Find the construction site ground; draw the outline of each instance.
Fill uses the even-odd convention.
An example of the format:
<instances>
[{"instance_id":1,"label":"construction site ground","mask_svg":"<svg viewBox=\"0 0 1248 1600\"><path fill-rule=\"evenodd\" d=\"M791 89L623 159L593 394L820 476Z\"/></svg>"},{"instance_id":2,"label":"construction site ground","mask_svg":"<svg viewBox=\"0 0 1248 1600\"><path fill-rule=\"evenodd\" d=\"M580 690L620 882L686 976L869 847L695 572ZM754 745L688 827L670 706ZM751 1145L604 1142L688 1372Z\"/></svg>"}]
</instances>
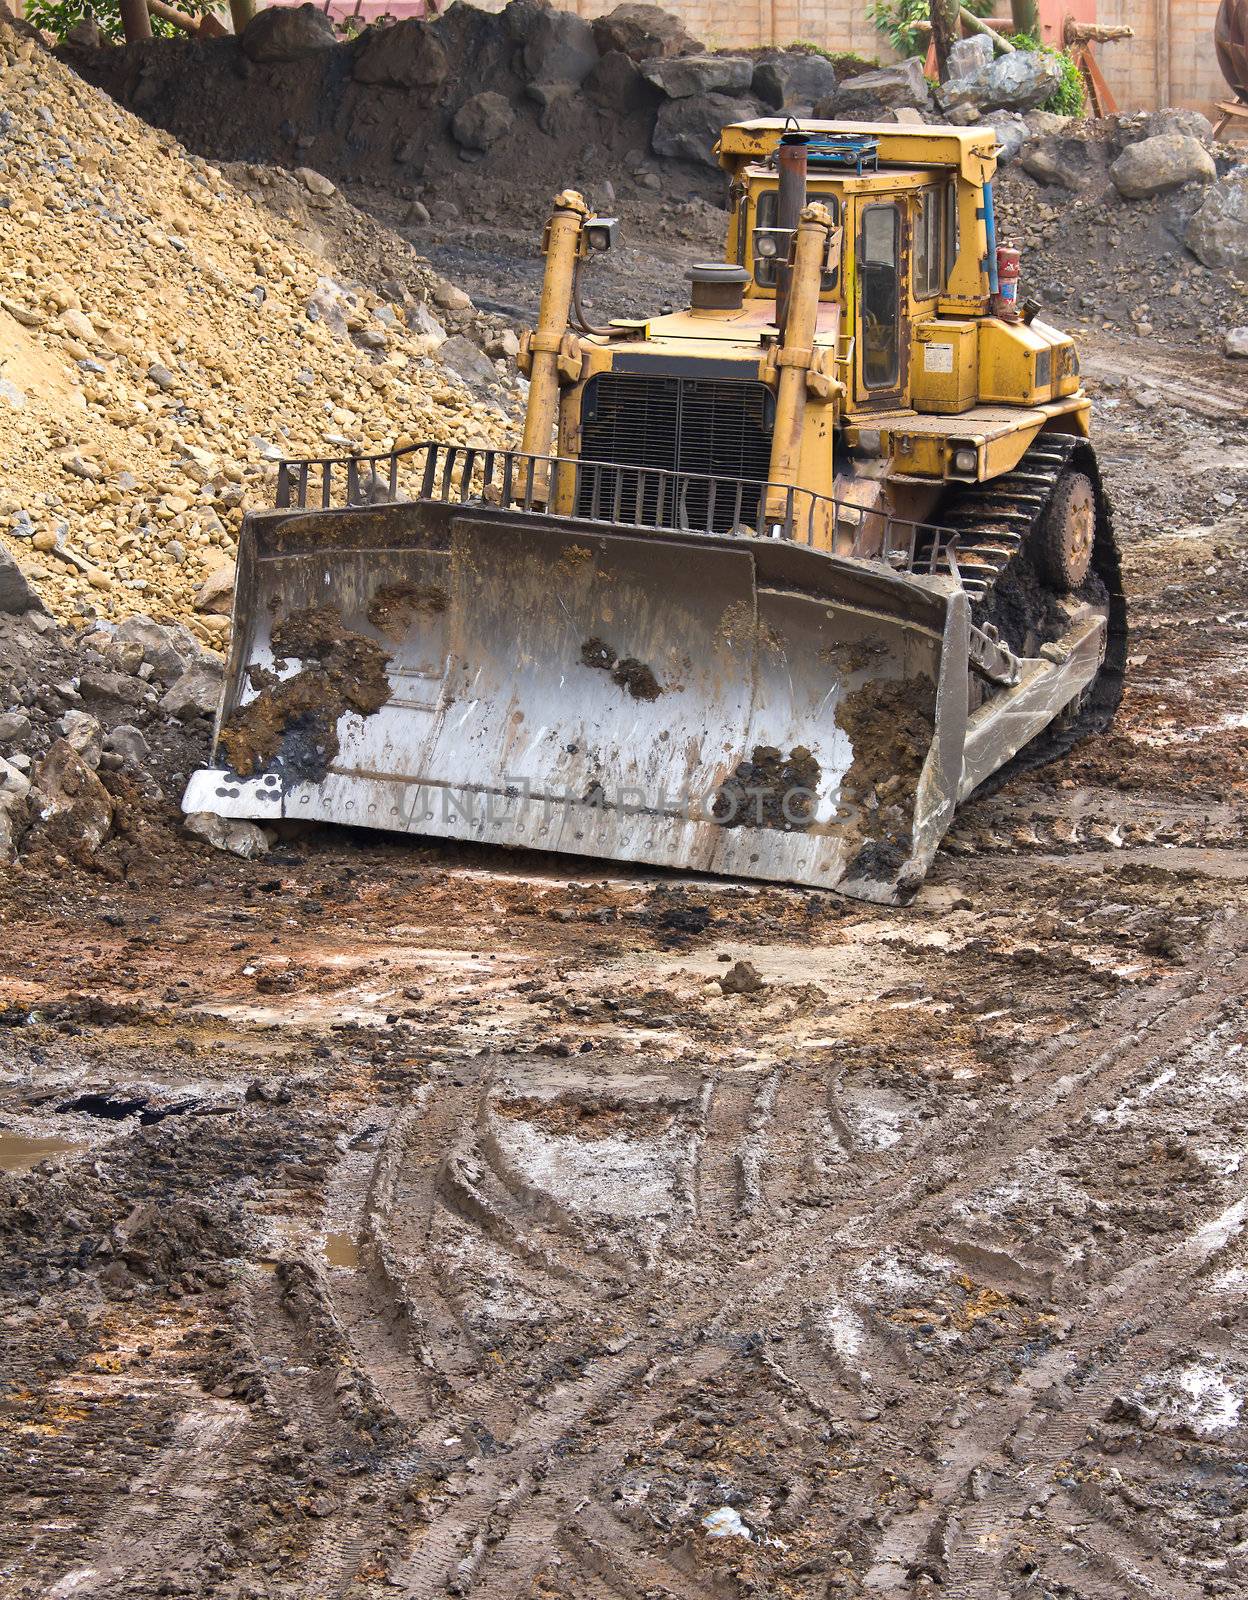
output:
<instances>
[{"instance_id":1,"label":"construction site ground","mask_svg":"<svg viewBox=\"0 0 1248 1600\"><path fill-rule=\"evenodd\" d=\"M956 1600L1179 1600L1248 1593L1248 1175L1248 888L1248 441L1243 369L1215 352L1243 290L1185 260L1181 295L1156 261L1157 215L1075 202L1081 232L1010 176L1002 200L1031 229L1023 285L1078 334L1131 605L1125 698L1112 730L966 804L913 905L893 910L814 892L328 828L288 831L255 860L220 853L183 829L177 801L210 740L204 706L166 715L165 679L93 664L79 626L143 608L219 646L229 623L193 599L268 488L276 448L382 448L404 433L507 436L520 396L503 363L460 382L439 338L461 365L533 316L548 180L447 157L430 165L423 198L463 200L458 219L410 224L413 199L348 174L274 179L258 134L222 150L197 161L1 31L10 143L0 233L11 239L3 333L29 361L6 366L5 539L53 613L0 618L0 688L43 674L19 715L34 775L89 677L145 729L139 766L98 759L106 821L91 851L36 808L15 861L0 865L0 1587L4 1600L384 1600L722 1600L942 1594ZM563 176L624 217L622 249L591 269L585 309L597 320L680 302L689 263L719 253L714 174L628 162L606 192L607 146ZM133 276L139 241L166 252L163 278Z\"/></svg>"},{"instance_id":2,"label":"construction site ground","mask_svg":"<svg viewBox=\"0 0 1248 1600\"><path fill-rule=\"evenodd\" d=\"M888 910L822 894L326 829L301 833L246 862L182 837L171 802L147 849L107 875L36 855L0 880L0 1193L3 1197L0 1588L12 1597L149 1596L813 1597L833 1594L1116 1597L1242 1594L1247 1581L1245 1145L1248 1141L1245 580L1248 431L1231 367L1100 333L1084 345L1131 597L1133 636L1125 700L1112 732L966 806L913 906Z\"/></svg>"}]
</instances>

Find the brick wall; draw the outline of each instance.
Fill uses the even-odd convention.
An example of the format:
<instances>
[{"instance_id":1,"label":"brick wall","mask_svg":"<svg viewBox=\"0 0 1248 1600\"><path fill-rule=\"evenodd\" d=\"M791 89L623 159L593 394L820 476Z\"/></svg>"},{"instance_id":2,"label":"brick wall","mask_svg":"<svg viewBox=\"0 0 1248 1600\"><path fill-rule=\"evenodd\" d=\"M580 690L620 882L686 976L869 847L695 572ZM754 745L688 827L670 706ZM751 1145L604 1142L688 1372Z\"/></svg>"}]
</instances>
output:
<instances>
[{"instance_id":1,"label":"brick wall","mask_svg":"<svg viewBox=\"0 0 1248 1600\"><path fill-rule=\"evenodd\" d=\"M1102 23L1131 25L1135 31L1134 39L1099 46L1096 53L1103 72L1122 109L1151 109L1166 104L1196 108L1213 115L1213 101L1229 97L1218 66L1213 43L1213 31L1219 0L1099 0L1097 17Z\"/></svg>"}]
</instances>

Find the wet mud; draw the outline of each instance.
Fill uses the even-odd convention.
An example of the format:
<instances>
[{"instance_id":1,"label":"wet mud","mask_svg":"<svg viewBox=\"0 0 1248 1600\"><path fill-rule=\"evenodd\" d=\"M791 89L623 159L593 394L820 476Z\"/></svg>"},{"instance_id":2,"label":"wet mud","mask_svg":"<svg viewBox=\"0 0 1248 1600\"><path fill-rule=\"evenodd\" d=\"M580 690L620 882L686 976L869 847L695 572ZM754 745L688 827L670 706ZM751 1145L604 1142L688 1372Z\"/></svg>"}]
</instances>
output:
<instances>
[{"instance_id":1,"label":"wet mud","mask_svg":"<svg viewBox=\"0 0 1248 1600\"><path fill-rule=\"evenodd\" d=\"M580 659L583 666L608 673L615 684L636 700L655 701L663 691L652 669L634 657L619 657L612 647L599 638L593 637L582 643Z\"/></svg>"},{"instance_id":2,"label":"wet mud","mask_svg":"<svg viewBox=\"0 0 1248 1600\"><path fill-rule=\"evenodd\" d=\"M1248 789L1245 785L1248 437L1239 400L1212 423L1168 400L1165 430L1124 392L1098 419L1133 613L1132 659L1114 728L962 808L911 906L886 908L813 891L330 828L292 830L256 860L221 855L162 820L110 868L40 855L0 872L0 1446L0 1586L15 1599L204 1596L206 1600L639 1600L788 1600L955 1595L961 1600L1232 1600L1248 1591L1248 1372L1242 1330L1248 1285ZM884 740L853 782L875 796L899 767L912 784L931 716L923 684L906 684L922 715L892 701L847 706Z\"/></svg>"},{"instance_id":3,"label":"wet mud","mask_svg":"<svg viewBox=\"0 0 1248 1600\"><path fill-rule=\"evenodd\" d=\"M399 640L406 634L415 619L423 615L436 616L443 614L449 606L449 595L442 585L434 583L421 584L395 584L382 586L375 591L367 607L368 621L388 638Z\"/></svg>"},{"instance_id":4,"label":"wet mud","mask_svg":"<svg viewBox=\"0 0 1248 1600\"><path fill-rule=\"evenodd\" d=\"M870 681L839 700L835 722L850 738L854 757L841 782L837 817L863 842L847 870L847 876L886 880L894 877L911 854L913 810L919 777L934 735L936 691L931 679L923 674L906 680Z\"/></svg>"},{"instance_id":5,"label":"wet mud","mask_svg":"<svg viewBox=\"0 0 1248 1600\"><path fill-rule=\"evenodd\" d=\"M787 755L773 746L755 746L749 759L741 762L718 790L712 803L711 814L715 821L726 828L745 827L767 828L782 831L804 831L812 824L818 799L821 770L810 749L796 745Z\"/></svg>"},{"instance_id":6,"label":"wet mud","mask_svg":"<svg viewBox=\"0 0 1248 1600\"><path fill-rule=\"evenodd\" d=\"M272 646L276 670L283 671L290 660L302 662L302 669L289 678L267 681L255 699L234 711L222 726L219 746L230 768L243 778L277 767L288 781L316 781L325 776L339 750L337 723L347 711L365 718L379 710L389 698L390 688L386 668L391 656L375 641L344 628L340 617L329 607L316 607L293 613L273 629Z\"/></svg>"}]
</instances>

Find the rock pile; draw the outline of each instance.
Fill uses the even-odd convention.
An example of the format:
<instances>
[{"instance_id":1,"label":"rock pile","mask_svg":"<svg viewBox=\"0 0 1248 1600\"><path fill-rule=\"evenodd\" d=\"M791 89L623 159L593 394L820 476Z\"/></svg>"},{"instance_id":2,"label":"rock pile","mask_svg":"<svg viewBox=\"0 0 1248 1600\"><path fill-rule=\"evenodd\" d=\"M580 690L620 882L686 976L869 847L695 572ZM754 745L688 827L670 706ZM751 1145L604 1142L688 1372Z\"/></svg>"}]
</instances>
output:
<instances>
[{"instance_id":1,"label":"rock pile","mask_svg":"<svg viewBox=\"0 0 1248 1600\"><path fill-rule=\"evenodd\" d=\"M436 353L447 333L442 318L468 308L465 295L414 264L386 293L337 280L306 225L285 220L242 193L219 168L193 156L92 89L40 47L29 30L0 21L0 347L0 542L54 615L120 620L134 611L186 622L201 644L219 643L229 626L219 598L244 509L269 502L275 459L285 455L357 453L389 449L404 436L505 438L509 423L497 404L485 404ZM282 182L298 186L305 221L346 206L330 181L310 168ZM214 602L201 614L195 600L207 580Z\"/></svg>"},{"instance_id":2,"label":"rock pile","mask_svg":"<svg viewBox=\"0 0 1248 1600\"><path fill-rule=\"evenodd\" d=\"M167 847L168 829L152 830L153 818L169 819L189 772L203 760L222 681L222 661L181 624L162 625L135 613L119 624L99 621L77 637L60 628L30 591L20 594L5 580L15 567L10 556L0 558L0 659L0 864L18 855L126 868L128 855L139 850L149 855Z\"/></svg>"},{"instance_id":3,"label":"rock pile","mask_svg":"<svg viewBox=\"0 0 1248 1600\"><path fill-rule=\"evenodd\" d=\"M1056 316L1182 343L1201 343L1233 353L1227 338L1248 320L1248 167L1233 166L1229 149L1213 143L1209 124L1199 113L1170 109L1153 113L1074 123L1034 133L997 185L999 233L1024 249L1024 297L1038 300Z\"/></svg>"}]
</instances>

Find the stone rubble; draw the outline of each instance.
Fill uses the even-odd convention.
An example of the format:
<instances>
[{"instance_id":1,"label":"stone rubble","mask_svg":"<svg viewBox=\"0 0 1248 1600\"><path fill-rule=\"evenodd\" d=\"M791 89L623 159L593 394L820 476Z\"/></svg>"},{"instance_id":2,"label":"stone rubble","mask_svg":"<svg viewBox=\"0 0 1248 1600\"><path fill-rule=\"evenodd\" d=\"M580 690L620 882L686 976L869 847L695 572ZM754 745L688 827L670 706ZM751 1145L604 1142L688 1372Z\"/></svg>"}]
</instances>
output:
<instances>
[{"instance_id":1,"label":"stone rubble","mask_svg":"<svg viewBox=\"0 0 1248 1600\"><path fill-rule=\"evenodd\" d=\"M344 285L299 230L240 191L223 172L117 106L44 50L27 28L0 22L0 190L0 328L7 404L0 405L0 608L25 609L28 585L59 619L122 619L134 612L187 624L201 645L221 646L230 624L218 596L201 612L196 594L232 560L244 511L270 503L277 459L283 456L379 453L412 438L507 440L510 422L497 403L482 403L433 356L446 332L425 307L439 285L431 270L406 282L395 306L371 289ZM308 205L342 206L332 180L309 166L295 176ZM468 306L467 296L446 284L452 305Z\"/></svg>"}]
</instances>

